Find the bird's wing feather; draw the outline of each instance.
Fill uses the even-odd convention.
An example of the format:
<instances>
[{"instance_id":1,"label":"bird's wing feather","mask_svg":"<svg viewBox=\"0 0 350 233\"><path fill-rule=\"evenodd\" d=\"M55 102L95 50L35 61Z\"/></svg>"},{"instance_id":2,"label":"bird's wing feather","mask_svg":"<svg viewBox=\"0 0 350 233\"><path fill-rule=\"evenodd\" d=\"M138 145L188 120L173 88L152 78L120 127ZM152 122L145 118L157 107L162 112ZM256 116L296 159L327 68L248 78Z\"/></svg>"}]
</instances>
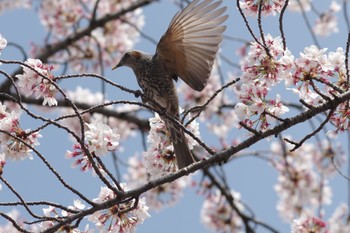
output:
<instances>
[{"instance_id":1,"label":"bird's wing feather","mask_svg":"<svg viewBox=\"0 0 350 233\"><path fill-rule=\"evenodd\" d=\"M226 20L228 16L223 14L227 7L217 9L223 0L213 2L213 0L195 0L182 10L175 15L170 24L166 32L162 37L158 44L155 58L163 60L167 69L177 75L191 87L195 90L200 91L204 88L210 75L211 71L219 45L222 40L222 35L227 27L220 25Z\"/></svg>"}]
</instances>

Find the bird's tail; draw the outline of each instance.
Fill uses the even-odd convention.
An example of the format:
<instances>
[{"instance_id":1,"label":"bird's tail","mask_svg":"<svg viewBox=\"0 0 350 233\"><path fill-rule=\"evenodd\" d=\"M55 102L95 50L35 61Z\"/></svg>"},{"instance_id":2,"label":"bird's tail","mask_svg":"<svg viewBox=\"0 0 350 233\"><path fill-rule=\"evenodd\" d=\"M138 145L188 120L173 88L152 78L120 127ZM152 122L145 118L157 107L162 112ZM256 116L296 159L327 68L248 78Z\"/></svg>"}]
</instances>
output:
<instances>
[{"instance_id":1,"label":"bird's tail","mask_svg":"<svg viewBox=\"0 0 350 233\"><path fill-rule=\"evenodd\" d=\"M180 169L185 167L193 163L194 159L190 150L188 146L187 140L184 134L183 130L171 123L169 128L168 126L173 144L174 150L177 160L178 168Z\"/></svg>"}]
</instances>

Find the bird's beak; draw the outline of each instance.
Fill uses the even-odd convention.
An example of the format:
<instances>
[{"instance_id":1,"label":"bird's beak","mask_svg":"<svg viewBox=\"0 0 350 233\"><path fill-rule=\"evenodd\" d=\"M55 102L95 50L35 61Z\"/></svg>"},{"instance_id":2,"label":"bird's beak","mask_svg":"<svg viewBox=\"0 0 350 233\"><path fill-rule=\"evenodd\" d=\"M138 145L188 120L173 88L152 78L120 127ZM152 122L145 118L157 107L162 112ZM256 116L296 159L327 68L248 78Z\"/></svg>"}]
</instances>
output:
<instances>
[{"instance_id":1,"label":"bird's beak","mask_svg":"<svg viewBox=\"0 0 350 233\"><path fill-rule=\"evenodd\" d=\"M112 69L113 70L117 69L118 67L122 66L121 61L115 65Z\"/></svg>"},{"instance_id":2,"label":"bird's beak","mask_svg":"<svg viewBox=\"0 0 350 233\"><path fill-rule=\"evenodd\" d=\"M123 58L111 69L113 70L117 69L119 67L123 66L124 64L125 63Z\"/></svg>"}]
</instances>

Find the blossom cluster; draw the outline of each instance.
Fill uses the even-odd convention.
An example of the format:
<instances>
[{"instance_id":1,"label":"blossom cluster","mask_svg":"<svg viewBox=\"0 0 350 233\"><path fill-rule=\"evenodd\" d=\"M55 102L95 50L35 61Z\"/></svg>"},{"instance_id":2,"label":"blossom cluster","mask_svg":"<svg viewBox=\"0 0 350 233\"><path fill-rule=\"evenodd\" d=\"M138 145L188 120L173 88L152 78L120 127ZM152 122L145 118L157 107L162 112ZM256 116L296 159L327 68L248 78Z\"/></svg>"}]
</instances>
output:
<instances>
[{"instance_id":1,"label":"blossom cluster","mask_svg":"<svg viewBox=\"0 0 350 233\"><path fill-rule=\"evenodd\" d=\"M77 226L63 225L57 232L88 233L93 233L97 231L105 233L120 232L130 233L134 232L137 225L143 223L145 219L149 218L148 208L146 205L145 198L139 198L139 201L131 200L117 204L107 209L96 211L92 214L88 216L87 220L93 223L96 229L91 228L89 224L85 225L84 230L80 230ZM74 200L73 206L68 206L67 209L62 209L58 207L50 206L43 208L43 214L46 219L37 223L26 224L28 223L21 217L19 212L15 209L10 212L7 215L17 223L21 228L26 230L29 232L42 232L56 225L62 218L66 218L85 210L86 210L86 206L79 200ZM106 187L101 187L101 191L96 199L92 200L96 203L102 203L116 198L117 196L113 191ZM18 232L17 228L10 222L9 223L0 227L0 232ZM121 183L121 185L125 192L128 189L125 184Z\"/></svg>"},{"instance_id":2,"label":"blossom cluster","mask_svg":"<svg viewBox=\"0 0 350 233\"><path fill-rule=\"evenodd\" d=\"M326 54L327 49L320 49L313 45L304 49L304 53L300 53L300 57L295 60L295 69L290 79L287 80L286 84L294 87L289 89L298 94L300 99L304 100L308 104L314 106L325 102L329 99L333 99L337 95L341 94L347 90L346 80L345 59L345 53L343 49L339 48L334 52L330 52ZM348 103L343 103L338 105L331 117L331 122L336 128L335 130L330 132L334 135L340 132L346 131L350 129L349 118L350 113L347 107Z\"/></svg>"},{"instance_id":3,"label":"blossom cluster","mask_svg":"<svg viewBox=\"0 0 350 233\"><path fill-rule=\"evenodd\" d=\"M139 30L144 26L144 18L141 9L137 9L124 15L119 19L108 22L102 27L97 28L92 31L90 36L83 37L69 46L66 50L56 53L52 59L58 62L68 62L71 68L79 72L83 72L91 69L95 71L99 69L101 65L111 67L117 58L127 50L131 49L139 36ZM90 21L96 20L106 15L112 15L128 7L135 1L123 0L118 2L107 0L99 1L95 10L95 1L63 0L61 1L42 1L39 10L39 15L42 23L52 34L51 40L54 43L73 34L83 25ZM42 49L34 45L33 50L34 56L42 51Z\"/></svg>"},{"instance_id":4,"label":"blossom cluster","mask_svg":"<svg viewBox=\"0 0 350 233\"><path fill-rule=\"evenodd\" d=\"M3 11L12 9L21 7L22 8L27 8L31 7L31 0L4 0L0 1L0 15Z\"/></svg>"},{"instance_id":5,"label":"blossom cluster","mask_svg":"<svg viewBox=\"0 0 350 233\"><path fill-rule=\"evenodd\" d=\"M207 228L212 230L216 232L243 232L243 224L242 220L234 209L230 205L227 201L226 197L222 196L221 192L217 189L216 192L209 195L204 201L201 211L201 221ZM243 211L244 207L240 201L240 194L232 190L231 189L231 194L234 200L234 203L239 211Z\"/></svg>"},{"instance_id":6,"label":"blossom cluster","mask_svg":"<svg viewBox=\"0 0 350 233\"><path fill-rule=\"evenodd\" d=\"M278 203L277 208L280 214L285 220L290 221L293 219L299 218L303 215L312 216L318 211L322 209L324 205L329 205L331 202L332 194L331 189L328 183L328 178L336 171L332 162L334 160L337 166L344 164L345 160L343 153L340 151L334 151L329 147L322 146L317 148L312 144L305 144L294 152L289 151L290 148L287 144L285 150L279 143L272 143L271 150L273 154L272 161L273 165L279 173L277 184L275 186L275 190L280 199ZM327 141L322 144L327 146ZM323 217L323 212L319 212L322 214Z\"/></svg>"},{"instance_id":7,"label":"blossom cluster","mask_svg":"<svg viewBox=\"0 0 350 233\"><path fill-rule=\"evenodd\" d=\"M330 35L331 33L335 33L339 32L338 25L336 14L338 12L341 10L341 7L337 2L333 1L332 2L328 10L322 13L316 21L315 25L313 27L313 31L316 35L325 37Z\"/></svg>"},{"instance_id":8,"label":"blossom cluster","mask_svg":"<svg viewBox=\"0 0 350 233\"><path fill-rule=\"evenodd\" d=\"M42 137L37 131L32 132L30 129L24 130L20 127L19 118L21 113L13 111L7 111L7 107L0 102L0 154L3 153L6 157L1 160L1 164L4 165L5 159L22 160L27 158L32 159L32 155L30 153L32 152L32 148L39 145L38 139Z\"/></svg>"},{"instance_id":9,"label":"blossom cluster","mask_svg":"<svg viewBox=\"0 0 350 233\"><path fill-rule=\"evenodd\" d=\"M330 218L326 221L323 220L317 217L311 216L304 213L300 218L293 220L291 227L291 232L294 233L316 232L321 233L344 233L350 231L350 223L348 219L349 214L350 214L347 206L345 203L341 203L335 210Z\"/></svg>"},{"instance_id":10,"label":"blossom cluster","mask_svg":"<svg viewBox=\"0 0 350 233\"><path fill-rule=\"evenodd\" d=\"M148 136L148 141L150 146L146 152L144 152L142 157L134 156L129 159L129 164L128 171L125 177L130 187L135 188L145 184L151 180L161 177L174 172L177 170L176 154L174 154L174 150L168 130L164 122L158 114L155 114L155 117L149 119L151 129ZM177 203L182 196L185 188L189 186L191 180L190 177L183 177L170 183L164 184L143 194L147 201L148 206L153 210L158 211L165 207L171 206ZM198 123L194 121L186 127L196 136L199 137ZM192 137L187 137L189 147L191 151L196 143Z\"/></svg>"},{"instance_id":11,"label":"blossom cluster","mask_svg":"<svg viewBox=\"0 0 350 233\"><path fill-rule=\"evenodd\" d=\"M267 47L265 50L261 44L263 41L252 43L249 52L242 62L241 68L242 72L241 79L243 83L239 86L234 86L234 91L240 101L235 108L235 113L239 120L251 128L255 124L260 124L260 130L265 130L278 118L290 110L282 103L279 93L276 95L275 99L268 99L268 95L271 91L271 87L275 86L285 79L289 78L293 63L294 58L288 50L284 51L283 48L281 38L274 38L270 35L266 35L265 40ZM250 118L254 116L258 116L255 121Z\"/></svg>"},{"instance_id":12,"label":"blossom cluster","mask_svg":"<svg viewBox=\"0 0 350 233\"><path fill-rule=\"evenodd\" d=\"M158 114L155 114L155 117L149 119L150 125L151 128L147 139L150 144L150 146L144 155L145 159L146 168L148 172L153 177L160 177L176 171L177 169L176 155L174 154L174 150L173 145L171 141L170 133L167 128L164 122ZM199 126L196 121L192 121L186 128L193 133L197 137L199 137ZM186 136L188 141L187 142L190 150L192 150L196 142L192 137Z\"/></svg>"},{"instance_id":13,"label":"blossom cluster","mask_svg":"<svg viewBox=\"0 0 350 233\"><path fill-rule=\"evenodd\" d=\"M318 13L316 22L314 24L312 29L315 35L322 36L329 36L330 34L338 32L338 23L336 13L340 11L341 7L336 1L332 1L329 7L326 11ZM286 0L263 0L259 1L255 0L240 0L240 6L247 15L256 16L259 12L259 7L262 15L267 16L271 15L275 16L276 14L281 13L282 8L286 5ZM299 12L306 12L312 10L312 0L289 0L287 9L292 11Z\"/></svg>"},{"instance_id":14,"label":"blossom cluster","mask_svg":"<svg viewBox=\"0 0 350 233\"><path fill-rule=\"evenodd\" d=\"M316 217L310 217L306 215L304 215L298 219L294 220L291 226L291 232L294 233L314 232L321 233L326 233L328 232L326 228L326 223L320 219Z\"/></svg>"},{"instance_id":15,"label":"blossom cluster","mask_svg":"<svg viewBox=\"0 0 350 233\"><path fill-rule=\"evenodd\" d=\"M116 150L119 144L119 140L120 136L116 128L112 128L106 124L105 124L100 121L96 121L89 124L86 124L88 128L85 132L85 140L86 142L83 149L80 144L76 143L73 148L73 152L68 150L66 154L66 158L70 159L72 158L76 160L71 167L81 166L81 170L84 171L92 170L93 166L88 156L84 151L85 147L89 152L94 154L96 156L101 156L106 154L107 152ZM100 165L96 165L99 170L103 173L105 173Z\"/></svg>"},{"instance_id":16,"label":"blossom cluster","mask_svg":"<svg viewBox=\"0 0 350 233\"><path fill-rule=\"evenodd\" d=\"M109 209L97 211L88 217L89 221L93 222L99 231L100 232L123 232L130 233L134 232L137 225L143 223L145 219L149 218L148 207L145 198L139 198L137 202L134 199L129 201L117 204L109 208ZM106 187L101 187L101 190L99 194L98 198L94 199L94 203L102 203L116 198L117 196L113 191ZM121 185L124 191L127 191L128 189L125 184L122 183Z\"/></svg>"},{"instance_id":17,"label":"blossom cluster","mask_svg":"<svg viewBox=\"0 0 350 233\"><path fill-rule=\"evenodd\" d=\"M306 12L311 10L311 8L312 0L290 0L288 5L288 9L292 11L301 12L299 11L304 11Z\"/></svg>"},{"instance_id":18,"label":"blossom cluster","mask_svg":"<svg viewBox=\"0 0 350 233\"><path fill-rule=\"evenodd\" d=\"M0 33L0 51L4 49L5 48L7 44L7 40L3 37L2 36ZM0 54L1 56L1 52Z\"/></svg>"},{"instance_id":19,"label":"blossom cluster","mask_svg":"<svg viewBox=\"0 0 350 233\"><path fill-rule=\"evenodd\" d=\"M248 0L242 0L239 2L242 9L249 15L257 15L259 11L259 7L261 7L261 14L264 15L276 15L276 13L280 13L282 8L285 4L285 0L264 1Z\"/></svg>"},{"instance_id":20,"label":"blossom cluster","mask_svg":"<svg viewBox=\"0 0 350 233\"><path fill-rule=\"evenodd\" d=\"M20 90L24 95L29 96L34 95L38 98L44 97L43 105L47 104L50 106L57 105L57 101L55 98L56 88L53 83L55 82L53 74L50 72L55 68L52 66L45 65L38 59L32 59L30 58L25 62L26 66L22 64L23 70L23 74L16 75L18 80L17 84Z\"/></svg>"},{"instance_id":21,"label":"blossom cluster","mask_svg":"<svg viewBox=\"0 0 350 233\"><path fill-rule=\"evenodd\" d=\"M242 62L241 68L242 70L241 85L234 86L234 91L239 101L236 106L234 112L239 121L249 127L258 126L260 130L266 130L273 123L289 110L282 101L283 96L278 93L274 99L268 98L271 92L272 88L278 85L283 81L288 88L287 89L298 95L301 100L307 105L316 106L325 102L346 91L345 54L343 48L337 48L335 52L326 53L327 49L320 49L314 45L305 48L299 57L295 58L288 49L284 50L282 44L281 38L272 38L269 34L265 38L266 49L262 45L263 41L252 43L247 55ZM346 102L337 106L331 117L330 121L337 128L330 133L334 134L345 131L349 129L349 113Z\"/></svg>"},{"instance_id":22,"label":"blossom cluster","mask_svg":"<svg viewBox=\"0 0 350 233\"><path fill-rule=\"evenodd\" d=\"M57 207L51 206L46 207L48 208L43 208L43 212L45 217L49 218L53 219L51 218L59 219L63 217L67 217L71 215L73 213L70 211L77 212L81 211L85 209L85 205L78 199L73 201L73 206L68 206L67 209L69 210L63 210L59 211ZM35 232L41 232L49 228L54 226L57 222L52 220L47 220L31 226L32 230L35 230ZM73 231L79 233L80 231L76 230L78 231Z\"/></svg>"}]
</instances>

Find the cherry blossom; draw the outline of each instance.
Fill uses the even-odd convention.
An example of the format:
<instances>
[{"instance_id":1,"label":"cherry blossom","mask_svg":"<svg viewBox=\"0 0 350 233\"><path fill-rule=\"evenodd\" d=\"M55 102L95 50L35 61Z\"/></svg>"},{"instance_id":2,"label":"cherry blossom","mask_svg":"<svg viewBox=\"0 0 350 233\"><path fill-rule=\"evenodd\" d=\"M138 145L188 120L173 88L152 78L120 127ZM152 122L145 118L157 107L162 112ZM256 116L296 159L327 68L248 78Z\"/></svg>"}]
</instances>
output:
<instances>
[{"instance_id":1,"label":"cherry blossom","mask_svg":"<svg viewBox=\"0 0 350 233\"><path fill-rule=\"evenodd\" d=\"M90 124L85 124L89 127L87 131L85 131L85 137L87 142L89 146L89 150L99 156L106 154L109 151L114 151L117 147L119 145L119 141L120 136L117 132L117 128L111 128L107 125L101 122L94 122Z\"/></svg>"},{"instance_id":2,"label":"cherry blossom","mask_svg":"<svg viewBox=\"0 0 350 233\"><path fill-rule=\"evenodd\" d=\"M316 35L323 36L328 36L332 33L336 33L339 31L338 26L338 24L336 14L338 12L341 10L341 7L337 2L333 1L332 2L328 11L322 13L317 20L313 28L313 30Z\"/></svg>"},{"instance_id":3,"label":"cherry blossom","mask_svg":"<svg viewBox=\"0 0 350 233\"><path fill-rule=\"evenodd\" d=\"M277 205L277 209L283 218L288 221L300 217L304 213L312 214L324 206L331 204L332 192L327 180L323 175L321 176L318 170L314 165L316 160L319 160L320 155L317 155L321 152L311 144L304 143L304 145L294 152L289 152L289 144L286 145L286 153L279 143L272 143L271 147L271 151L273 155L272 159L272 163L279 173L277 184L275 186L275 190L280 199Z\"/></svg>"},{"instance_id":4,"label":"cherry blossom","mask_svg":"<svg viewBox=\"0 0 350 233\"><path fill-rule=\"evenodd\" d=\"M5 48L7 44L7 40L3 37L2 36L0 33L0 51L4 49ZM0 54L1 56L1 52Z\"/></svg>"},{"instance_id":5,"label":"cherry blossom","mask_svg":"<svg viewBox=\"0 0 350 233\"><path fill-rule=\"evenodd\" d=\"M283 80L290 79L292 69L294 65L294 56L287 50L283 50L281 38L274 38L270 35L268 35L264 38L270 55L267 55L266 51L259 43L253 42L247 55L241 63L242 74L241 78L242 84L234 86L234 91L240 101L235 108L235 113L238 119L251 128L254 124L260 124L260 130L266 130L275 120L276 117L280 117L290 110L281 102L281 96L277 94L274 99L267 99L272 86L279 84ZM256 120L251 119L252 116L257 116Z\"/></svg>"},{"instance_id":6,"label":"cherry blossom","mask_svg":"<svg viewBox=\"0 0 350 233\"><path fill-rule=\"evenodd\" d=\"M66 50L56 53L53 58L55 61L63 63L67 61L72 69L82 72L90 70L97 71L100 67L101 63L110 68L114 62L126 51L132 48L140 35L139 30L144 26L144 18L141 9L137 9L124 15L122 19L114 20L106 23L104 27L97 28L91 32L91 36L87 36L83 37L70 46ZM51 39L54 43L74 33L82 25L87 25L82 23L91 19L95 5L95 1L63 0L61 1L42 1L39 13L42 23L49 31L54 32ZM124 0L117 3L107 0L100 1L96 10L96 19L107 14L114 14L128 7L134 1L128 1ZM33 56L43 51L43 48L33 45Z\"/></svg>"},{"instance_id":7,"label":"cherry blossom","mask_svg":"<svg viewBox=\"0 0 350 233\"><path fill-rule=\"evenodd\" d=\"M150 146L145 154L145 162L147 171L153 176L162 176L171 173L175 172L177 169L176 157L170 137L170 134L167 129L165 124L157 113L154 117L149 119L151 129L150 130L147 140L150 144ZM187 126L187 129L192 132L195 136L199 137L199 126L196 121L192 121L190 125ZM186 135L188 140L188 144L190 151L197 142L190 136Z\"/></svg>"},{"instance_id":8,"label":"cherry blossom","mask_svg":"<svg viewBox=\"0 0 350 233\"><path fill-rule=\"evenodd\" d=\"M0 147L1 151L5 154L7 158L14 160L22 160L27 158L32 159L32 155L29 153L33 150L26 145L27 144L32 147L40 145L38 139L42 137L38 132L32 132L28 129L24 131L20 126L19 120L20 114L17 112L6 112L6 106L0 102L0 130L5 132L0 133Z\"/></svg>"},{"instance_id":9,"label":"cherry blossom","mask_svg":"<svg viewBox=\"0 0 350 233\"><path fill-rule=\"evenodd\" d=\"M208 196L204 201L201 211L201 220L204 225L211 230L217 232L243 232L243 225L242 220L232 207L230 206L225 197L224 198L218 189L216 192ZM240 194L232 190L231 195L233 196L234 202L237 208L242 212L244 208L240 201Z\"/></svg>"},{"instance_id":10,"label":"cherry blossom","mask_svg":"<svg viewBox=\"0 0 350 233\"><path fill-rule=\"evenodd\" d=\"M43 208L43 212L45 217L59 219L63 217L67 217L71 215L72 215L72 213L68 211L64 210L60 210L57 208L53 206L48 206L47 208ZM57 222L53 220L45 220L47 221L43 221L38 224L32 226L34 232L40 232L44 231L49 228L54 226ZM85 209L85 205L79 200L74 200L73 205L74 206L68 206L67 208L72 211L77 212L78 212ZM67 230L65 229L70 229L69 233L70 232L75 233L87 232L91 233L95 232L93 230L89 230L88 226L85 227L85 231L80 231L80 230L70 226L63 226L58 232Z\"/></svg>"},{"instance_id":11,"label":"cherry blossom","mask_svg":"<svg viewBox=\"0 0 350 233\"><path fill-rule=\"evenodd\" d=\"M72 27L79 22L78 21L88 17L87 12L84 12L83 7L78 0L62 0L58 1L41 1L39 11L39 16L43 25L49 30L57 37L63 37L68 35L73 32L74 28Z\"/></svg>"},{"instance_id":12,"label":"cherry blossom","mask_svg":"<svg viewBox=\"0 0 350 233\"><path fill-rule=\"evenodd\" d=\"M127 121L114 118L110 117L112 118L108 118L108 124L111 128L115 128L118 129L118 133L120 134L120 138L121 140L125 140L129 138L129 137L133 137L137 135L136 134L135 130L137 126ZM115 111L121 114L125 113L126 114L132 114L132 113L137 111L140 107L139 106L129 105L121 105L123 106L118 106L114 108ZM121 147L118 148L121 149Z\"/></svg>"},{"instance_id":13,"label":"cherry blossom","mask_svg":"<svg viewBox=\"0 0 350 233\"><path fill-rule=\"evenodd\" d=\"M347 159L344 153L344 152L339 144L338 145L334 142L329 140L327 141L325 140L320 143L319 148L318 150L314 149L313 152L313 160L316 167L320 173L327 177L330 177L336 174L337 171L336 168L340 169L345 163L346 163Z\"/></svg>"},{"instance_id":14,"label":"cherry blossom","mask_svg":"<svg viewBox=\"0 0 350 233\"><path fill-rule=\"evenodd\" d=\"M191 180L190 176L186 176L176 180L170 183L166 183L162 185L148 191L141 196L145 197L147 201L147 206L152 210L160 211L164 208L172 206L178 203L181 198L182 198L185 188L189 186ZM129 166L128 171L125 177L130 188L136 188L147 183L154 178L148 174L145 165L145 160L136 155L131 157L128 161Z\"/></svg>"},{"instance_id":15,"label":"cherry blossom","mask_svg":"<svg viewBox=\"0 0 350 233\"><path fill-rule=\"evenodd\" d=\"M22 227L23 227L24 224L22 223L24 222L22 218L20 216L20 212L18 210L14 209L10 212L6 214L13 219L16 223ZM13 225L10 221L7 221L7 224L2 226L0 224L0 232L17 233L18 231Z\"/></svg>"},{"instance_id":16,"label":"cherry blossom","mask_svg":"<svg viewBox=\"0 0 350 233\"><path fill-rule=\"evenodd\" d=\"M350 232L350 223L348 217L349 219L349 212L347 204L343 203L341 203L336 209L333 214L328 221L329 228L329 232L332 233L345 233Z\"/></svg>"},{"instance_id":17,"label":"cherry blossom","mask_svg":"<svg viewBox=\"0 0 350 233\"><path fill-rule=\"evenodd\" d=\"M3 172L3 170L6 163L6 157L4 153L0 153L0 176ZM0 191L1 189L1 184L0 186Z\"/></svg>"},{"instance_id":18,"label":"cherry blossom","mask_svg":"<svg viewBox=\"0 0 350 233\"><path fill-rule=\"evenodd\" d=\"M253 0L240 0L240 5L245 11L248 15L257 15L259 10L260 4L262 4L261 9L262 16L263 15L275 15L280 12L285 3L285 0L265 0L261 1Z\"/></svg>"},{"instance_id":19,"label":"cherry blossom","mask_svg":"<svg viewBox=\"0 0 350 233\"><path fill-rule=\"evenodd\" d=\"M304 215L298 219L294 220L292 225L291 228L291 233L307 233L314 232L321 233L325 233L329 232L326 230L326 223L320 219L316 217L309 217L306 215Z\"/></svg>"},{"instance_id":20,"label":"cherry blossom","mask_svg":"<svg viewBox=\"0 0 350 233\"><path fill-rule=\"evenodd\" d=\"M299 11L304 11L306 12L311 10L311 6L312 0L289 0L288 9L292 11L296 11L301 12ZM301 8L300 6L301 4Z\"/></svg>"},{"instance_id":21,"label":"cherry blossom","mask_svg":"<svg viewBox=\"0 0 350 233\"><path fill-rule=\"evenodd\" d=\"M299 98L303 99L308 105L318 105L326 101L325 96L330 99L335 98L332 96L340 94L338 88L342 91L347 91L345 64L345 53L343 49L339 48L334 52L330 52L326 54L327 49L320 49L313 45L305 48L303 53L300 53L300 57L295 60L295 69L292 74L291 78L286 80L286 86L294 86L290 90L299 95ZM349 129L349 111L346 103L340 103L333 113L330 120L336 128L328 133L334 136L339 133ZM336 89L330 85L335 85L338 89Z\"/></svg>"},{"instance_id":22,"label":"cherry blossom","mask_svg":"<svg viewBox=\"0 0 350 233\"><path fill-rule=\"evenodd\" d=\"M88 157L82 149L80 144L74 144L73 149L73 151L71 151L67 150L66 154L66 158L69 159L75 159L75 160L72 165L72 168L77 168L75 167L80 166L81 171L85 172L91 170L93 170L93 166L90 161ZM101 166L97 165L101 172L103 172L103 170ZM88 147L88 145L85 146Z\"/></svg>"},{"instance_id":23,"label":"cherry blossom","mask_svg":"<svg viewBox=\"0 0 350 233\"><path fill-rule=\"evenodd\" d=\"M29 58L25 63L27 65L33 69L31 69L26 66L22 65L23 69L23 73L15 76L19 79L17 84L23 94L27 96L35 95L37 99L38 98L44 97L43 105L47 104L50 106L57 105L57 100L55 99L56 87L50 82L55 82L54 77L51 72L55 68L52 66L45 65L38 59L33 59ZM43 78L42 76L47 77ZM31 70L34 69L35 71Z\"/></svg>"},{"instance_id":24,"label":"cherry blossom","mask_svg":"<svg viewBox=\"0 0 350 233\"><path fill-rule=\"evenodd\" d=\"M90 124L85 124L88 126L88 130L85 131L85 136L86 142L85 146L89 151L97 156L101 156L106 154L107 152L116 150L119 144L119 140L120 136L117 132L117 128L112 128L105 124L99 121L95 121ZM67 151L66 156L67 159L76 159L72 166L74 168L80 166L82 171L85 172L93 169L93 166L88 156L87 156L79 143L75 143L73 147L73 151ZM104 175L104 171L101 166L97 163L97 167Z\"/></svg>"},{"instance_id":25,"label":"cherry blossom","mask_svg":"<svg viewBox=\"0 0 350 233\"><path fill-rule=\"evenodd\" d=\"M73 206L68 206L68 208L69 210L78 211L84 210L86 206L80 201L82 200L77 199L75 201L74 199ZM62 216L66 217L71 215L71 212L65 211L67 210L62 210L61 213Z\"/></svg>"},{"instance_id":26,"label":"cherry blossom","mask_svg":"<svg viewBox=\"0 0 350 233\"><path fill-rule=\"evenodd\" d=\"M335 111L332 115L330 120L336 128L336 129L331 131L329 132L333 132L334 135L336 135L341 132L347 132L350 128L350 111L348 107L348 103L344 102L337 106L337 107Z\"/></svg>"},{"instance_id":27,"label":"cherry blossom","mask_svg":"<svg viewBox=\"0 0 350 233\"><path fill-rule=\"evenodd\" d=\"M137 225L143 223L145 219L149 218L150 216L148 212L148 206L146 205L145 198L139 198L136 207L135 204L135 200L130 200L130 201L117 204L106 210L97 211L88 217L89 221L93 222L100 232L121 232L130 233L134 232ZM94 199L94 203L102 203L116 198L117 196L113 191L106 187L102 187L98 198ZM121 185L126 192L127 190L126 185L122 183Z\"/></svg>"},{"instance_id":28,"label":"cherry blossom","mask_svg":"<svg viewBox=\"0 0 350 233\"><path fill-rule=\"evenodd\" d=\"M314 45L305 48L303 53L300 53L300 57L295 60L295 69L290 79L286 79L286 86L291 85L296 86L290 89L296 93L307 103L311 105L316 105L325 101L316 91L315 88L312 84L318 80L321 80L326 83L331 82L333 77L340 87L341 89L344 84L344 52L342 48L338 48L336 52L332 52L327 55L326 53L327 49L319 49ZM321 90L325 89L322 93L330 98L333 98L330 92L334 93L335 90L326 85L317 87Z\"/></svg>"},{"instance_id":29,"label":"cherry blossom","mask_svg":"<svg viewBox=\"0 0 350 233\"><path fill-rule=\"evenodd\" d=\"M22 8L30 8L31 6L31 0L1 0L0 3L0 15L3 11L12 9L21 7Z\"/></svg>"}]
</instances>

